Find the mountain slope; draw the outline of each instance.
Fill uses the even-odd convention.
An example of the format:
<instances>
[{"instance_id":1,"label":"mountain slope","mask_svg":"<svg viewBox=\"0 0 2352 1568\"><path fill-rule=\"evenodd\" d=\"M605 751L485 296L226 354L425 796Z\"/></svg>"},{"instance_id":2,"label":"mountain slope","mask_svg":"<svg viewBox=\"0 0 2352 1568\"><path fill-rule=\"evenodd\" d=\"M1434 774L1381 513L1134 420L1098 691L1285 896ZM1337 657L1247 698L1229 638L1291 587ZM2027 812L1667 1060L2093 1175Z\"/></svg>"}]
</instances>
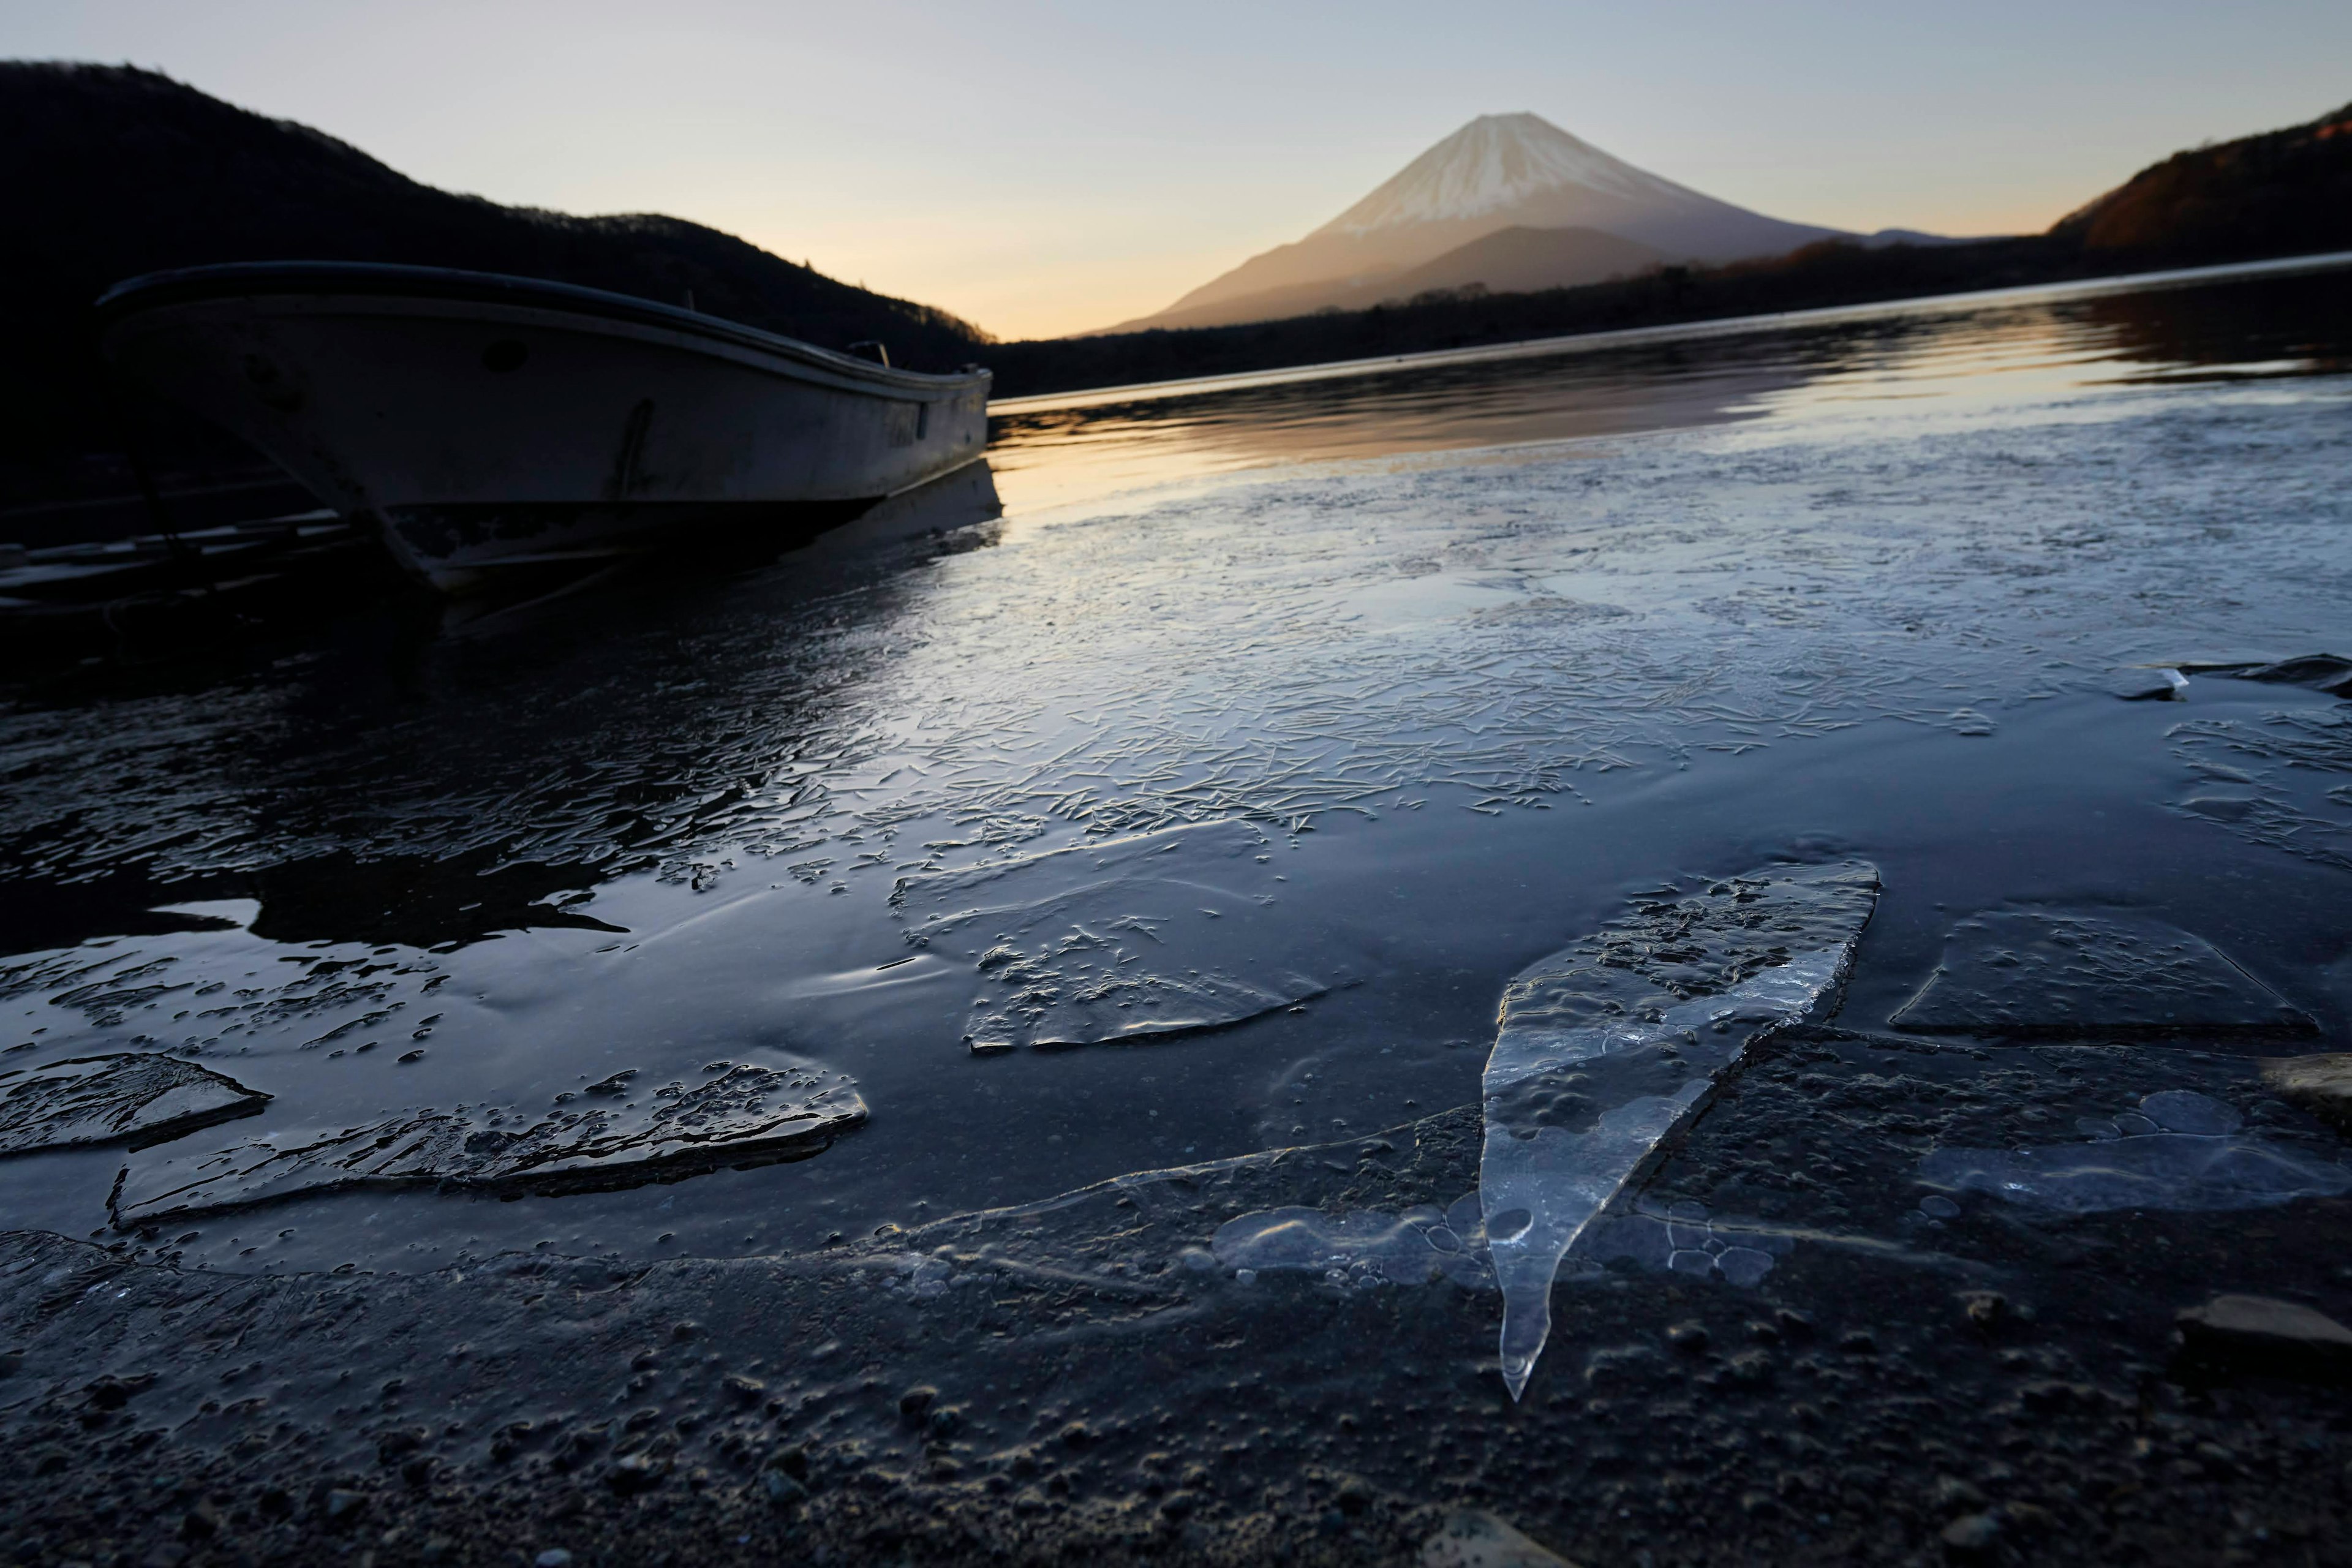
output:
<instances>
[{"instance_id":1,"label":"mountain slope","mask_svg":"<svg viewBox=\"0 0 2352 1568\"><path fill-rule=\"evenodd\" d=\"M110 284L142 272L210 262L277 258L371 260L453 267L551 279L680 304L688 296L709 313L835 348L863 338L884 340L898 363L944 370L971 359L985 334L941 310L864 291L699 225L655 215L586 218L497 205L426 187L319 131L244 111L158 74L124 67L0 61L0 203L10 230L0 261L0 457L37 463L56 450L110 439L85 325L90 302Z\"/></svg>"},{"instance_id":2,"label":"mountain slope","mask_svg":"<svg viewBox=\"0 0 2352 1568\"><path fill-rule=\"evenodd\" d=\"M1590 228L1652 247L1673 260L1718 261L1783 253L1838 231L1770 218L1717 200L1630 165L1528 113L1479 117L1428 150L1379 188L1302 240L1259 255L1181 298L1165 310L1109 331L1261 320L1265 296L1279 291L1286 313L1297 313L1317 286L1327 286L1332 297L1303 305L1308 310L1337 303L1344 293L1373 286L1504 228Z\"/></svg>"},{"instance_id":3,"label":"mountain slope","mask_svg":"<svg viewBox=\"0 0 2352 1568\"><path fill-rule=\"evenodd\" d=\"M1491 293L1517 293L1575 286L1630 275L1669 260L1666 253L1654 247L1588 227L1538 228L1514 226L1490 234L1387 279L1379 290L1383 300L1412 298L1429 290L1458 290L1479 285Z\"/></svg>"},{"instance_id":4,"label":"mountain slope","mask_svg":"<svg viewBox=\"0 0 2352 1568\"><path fill-rule=\"evenodd\" d=\"M1173 309L1152 320L1154 328L1167 330L1271 320L1337 310L1355 310L1407 300L1431 290L1452 291L1477 288L1490 293L1514 293L1577 286L1628 275L1666 261L1665 252L1593 229L1512 227L1492 233L1420 265L1352 283L1315 282L1269 289L1186 310Z\"/></svg>"},{"instance_id":5,"label":"mountain slope","mask_svg":"<svg viewBox=\"0 0 2352 1568\"><path fill-rule=\"evenodd\" d=\"M2184 259L2352 249L2352 104L2302 125L2176 153L2062 219L2051 232L2093 251L2162 251Z\"/></svg>"}]
</instances>

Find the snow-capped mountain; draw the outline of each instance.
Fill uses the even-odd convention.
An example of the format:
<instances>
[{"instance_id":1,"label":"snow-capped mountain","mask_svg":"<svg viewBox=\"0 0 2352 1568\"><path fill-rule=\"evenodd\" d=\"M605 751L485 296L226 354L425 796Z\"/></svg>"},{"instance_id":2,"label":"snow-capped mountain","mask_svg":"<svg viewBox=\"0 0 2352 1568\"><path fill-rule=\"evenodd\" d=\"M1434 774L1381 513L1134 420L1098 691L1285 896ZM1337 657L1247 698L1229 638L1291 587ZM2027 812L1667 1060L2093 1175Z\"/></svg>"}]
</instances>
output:
<instances>
[{"instance_id":1,"label":"snow-capped mountain","mask_svg":"<svg viewBox=\"0 0 2352 1568\"><path fill-rule=\"evenodd\" d=\"M1533 114L1481 116L1423 153L1397 174L1314 234L1358 236L1400 225L1474 219L1564 194L1594 195L1628 203L1668 205L1707 198L1625 163Z\"/></svg>"},{"instance_id":2,"label":"snow-capped mountain","mask_svg":"<svg viewBox=\"0 0 2352 1568\"><path fill-rule=\"evenodd\" d=\"M1722 202L1622 162L1529 112L1479 117L1437 143L1367 196L1301 240L1262 254L1179 300L1165 311L1111 330L1204 325L1280 317L1364 302L1382 283L1507 228L1597 230L1675 260L1717 261L1780 254L1840 231L1775 219ZM1560 269L1544 287L1599 280L1609 272L1589 272L1601 247L1562 246Z\"/></svg>"}]
</instances>

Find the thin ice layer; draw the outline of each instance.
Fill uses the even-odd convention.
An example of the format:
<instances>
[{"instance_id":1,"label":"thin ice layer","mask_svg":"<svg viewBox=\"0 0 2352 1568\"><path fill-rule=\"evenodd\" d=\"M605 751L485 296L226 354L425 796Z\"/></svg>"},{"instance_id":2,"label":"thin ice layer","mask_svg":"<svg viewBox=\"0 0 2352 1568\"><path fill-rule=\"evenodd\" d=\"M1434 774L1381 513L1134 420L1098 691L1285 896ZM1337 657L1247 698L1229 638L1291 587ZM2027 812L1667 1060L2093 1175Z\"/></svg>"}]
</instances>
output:
<instances>
[{"instance_id":1,"label":"thin ice layer","mask_svg":"<svg viewBox=\"0 0 2352 1568\"><path fill-rule=\"evenodd\" d=\"M77 1058L0 1074L0 1154L128 1141L157 1141L260 1110L270 1097L194 1064L159 1054L125 1054Z\"/></svg>"},{"instance_id":2,"label":"thin ice layer","mask_svg":"<svg viewBox=\"0 0 2352 1568\"><path fill-rule=\"evenodd\" d=\"M1496 1289L1478 1194L1471 1193L1444 1210L1424 1204L1396 1213L1286 1205L1239 1215L1220 1226L1209 1243L1214 1262L1234 1271L1315 1273L1335 1287L1418 1286L1444 1277L1466 1290ZM1729 1221L1720 1228L1703 1205L1685 1200L1664 1211L1622 1213L1594 1222L1580 1232L1558 1277L1564 1279L1619 1259L1647 1268L1698 1277L1719 1275L1738 1287L1755 1286L1795 1244L1788 1235L1754 1224Z\"/></svg>"},{"instance_id":3,"label":"thin ice layer","mask_svg":"<svg viewBox=\"0 0 2352 1568\"><path fill-rule=\"evenodd\" d=\"M1521 1394L1549 1335L1551 1280L1576 1237L1635 1173L1660 1141L1706 1099L1717 1079L1765 1030L1805 1017L1842 980L1877 893L1876 868L1858 860L1821 867L1771 868L1714 884L1700 893L1639 900L1629 917L1528 969L1505 990L1497 1038L1483 1080L1486 1121L1479 1189L1492 1267L1505 1297L1500 1369L1514 1399Z\"/></svg>"},{"instance_id":4,"label":"thin ice layer","mask_svg":"<svg viewBox=\"0 0 2352 1568\"><path fill-rule=\"evenodd\" d=\"M1268 910L1278 897L1266 837L1247 823L1220 820L1050 852L1000 866L902 879L894 894L914 942L966 957L973 964L976 994L967 1012L964 1040L974 1052L1075 1046L1180 1033L1229 1025L1318 995L1341 978L1328 955L1311 960Z\"/></svg>"},{"instance_id":5,"label":"thin ice layer","mask_svg":"<svg viewBox=\"0 0 2352 1568\"><path fill-rule=\"evenodd\" d=\"M2025 1206L2080 1214L2128 1209L2210 1211L2271 1206L2306 1197L2339 1195L2352 1189L2352 1167L2311 1156L2242 1130L2243 1118L2233 1107L2194 1091L2168 1090L2145 1096L2137 1110L2107 1121L2084 1118L2078 1123L2093 1141L2003 1150L1949 1148L1934 1150L1921 1163L1920 1178L1928 1184L1958 1191L1981 1191Z\"/></svg>"},{"instance_id":6,"label":"thin ice layer","mask_svg":"<svg viewBox=\"0 0 2352 1568\"><path fill-rule=\"evenodd\" d=\"M2166 923L2131 913L2013 910L1984 911L1958 923L1948 935L1941 965L1892 1021L1896 1028L1916 1033L1957 1033L2018 1037L2122 1038L2215 1034L2261 1037L2308 1035L2316 1029L2312 1019L2200 937Z\"/></svg>"},{"instance_id":7,"label":"thin ice layer","mask_svg":"<svg viewBox=\"0 0 2352 1568\"><path fill-rule=\"evenodd\" d=\"M800 1157L818 1152L866 1116L866 1105L843 1075L803 1067L782 1069L737 1064L699 1084L675 1082L650 1090L630 1090L625 1074L605 1082L607 1104L573 1099L539 1114L488 1106L412 1111L360 1127L307 1133L275 1133L212 1152L133 1162L120 1176L110 1204L119 1228L287 1197L354 1187L433 1186L520 1191L625 1186L723 1165Z\"/></svg>"}]
</instances>

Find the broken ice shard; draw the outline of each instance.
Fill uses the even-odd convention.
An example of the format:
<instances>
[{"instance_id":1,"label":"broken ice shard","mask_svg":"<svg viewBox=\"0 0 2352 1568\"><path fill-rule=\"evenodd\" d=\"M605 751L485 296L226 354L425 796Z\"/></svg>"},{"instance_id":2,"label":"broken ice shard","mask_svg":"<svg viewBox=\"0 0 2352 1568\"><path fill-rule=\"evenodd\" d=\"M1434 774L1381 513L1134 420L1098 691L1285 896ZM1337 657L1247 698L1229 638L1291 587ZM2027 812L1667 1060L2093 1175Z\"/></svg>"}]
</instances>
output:
<instances>
[{"instance_id":1,"label":"broken ice shard","mask_svg":"<svg viewBox=\"0 0 2352 1568\"><path fill-rule=\"evenodd\" d=\"M1842 983L1878 890L1875 868L1852 861L1822 866L1767 868L1685 896L1643 898L1628 917L1523 972L1504 992L1496 1041L1483 1079L1485 1126L1479 1191L1491 1263L1504 1296L1500 1369L1514 1400L1521 1394L1549 1336L1551 1281L1570 1245L1757 1037L1810 1016Z\"/></svg>"},{"instance_id":2,"label":"broken ice shard","mask_svg":"<svg viewBox=\"0 0 2352 1568\"><path fill-rule=\"evenodd\" d=\"M1942 963L1891 1022L1895 1028L1916 1033L2082 1039L2189 1036L2290 1037L2315 1033L2314 1021L2200 938L2160 921L2132 913L2013 910L1987 911L1960 921L1949 933Z\"/></svg>"},{"instance_id":3,"label":"broken ice shard","mask_svg":"<svg viewBox=\"0 0 2352 1568\"><path fill-rule=\"evenodd\" d=\"M0 1154L128 1141L136 1144L155 1142L259 1110L271 1098L190 1062L158 1054L123 1054L79 1058L0 1074Z\"/></svg>"},{"instance_id":4,"label":"broken ice shard","mask_svg":"<svg viewBox=\"0 0 2352 1568\"><path fill-rule=\"evenodd\" d=\"M892 898L908 921L908 940L968 958L974 965L977 993L965 1018L964 1041L977 1054L1026 1047L1047 1048L1163 1036L1229 1025L1318 995L1343 979L1328 952L1309 963L1289 951L1298 945L1275 913L1276 884L1265 836L1246 823L1217 820L1045 853L993 867L902 879Z\"/></svg>"},{"instance_id":5,"label":"broken ice shard","mask_svg":"<svg viewBox=\"0 0 2352 1568\"><path fill-rule=\"evenodd\" d=\"M2176 668L2166 667L2135 667L2112 671L2105 682L2105 689L2111 694L2126 700L2178 700L2189 686L2189 679Z\"/></svg>"},{"instance_id":6,"label":"broken ice shard","mask_svg":"<svg viewBox=\"0 0 2352 1568\"><path fill-rule=\"evenodd\" d=\"M206 1153L133 1162L119 1177L110 1205L119 1228L270 1200L341 1189L433 1186L497 1191L551 1191L631 1185L713 1168L798 1158L817 1152L866 1116L866 1105L844 1076L803 1066L782 1069L732 1064L707 1081L635 1089L615 1104L563 1104L536 1114L488 1106L413 1111L363 1126L305 1133L278 1133Z\"/></svg>"}]
</instances>

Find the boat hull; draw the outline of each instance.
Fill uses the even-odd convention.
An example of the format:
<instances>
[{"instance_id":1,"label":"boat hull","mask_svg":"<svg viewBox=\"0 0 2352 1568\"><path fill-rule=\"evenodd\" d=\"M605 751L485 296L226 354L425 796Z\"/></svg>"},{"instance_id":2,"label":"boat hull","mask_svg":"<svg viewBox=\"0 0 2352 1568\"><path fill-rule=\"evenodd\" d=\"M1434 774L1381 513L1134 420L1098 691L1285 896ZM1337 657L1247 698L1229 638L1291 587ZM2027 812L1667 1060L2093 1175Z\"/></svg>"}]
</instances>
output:
<instances>
[{"instance_id":1,"label":"boat hull","mask_svg":"<svg viewBox=\"0 0 2352 1568\"><path fill-rule=\"evenodd\" d=\"M101 302L103 346L112 362L164 395L205 414L276 459L338 511L375 527L404 566L443 589L460 589L500 566L654 549L709 528L803 535L853 518L872 503L978 458L986 442L987 372L940 377L898 371L665 306L556 286L404 268L209 268L122 287Z\"/></svg>"}]
</instances>

